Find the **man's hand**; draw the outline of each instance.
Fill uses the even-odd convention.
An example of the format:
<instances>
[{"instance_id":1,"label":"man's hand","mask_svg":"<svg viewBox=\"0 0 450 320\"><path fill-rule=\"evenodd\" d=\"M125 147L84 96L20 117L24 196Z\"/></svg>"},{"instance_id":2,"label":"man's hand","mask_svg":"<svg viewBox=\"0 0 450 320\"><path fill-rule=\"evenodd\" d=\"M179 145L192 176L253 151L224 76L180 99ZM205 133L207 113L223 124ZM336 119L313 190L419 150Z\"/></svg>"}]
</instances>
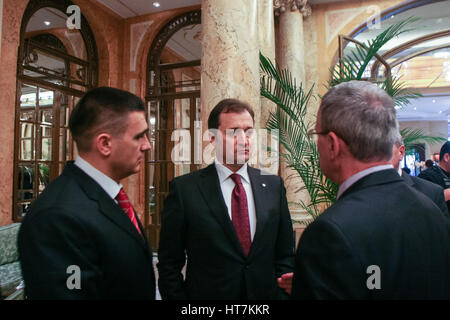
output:
<instances>
[{"instance_id":1,"label":"man's hand","mask_svg":"<svg viewBox=\"0 0 450 320\"><path fill-rule=\"evenodd\" d=\"M279 287L285 290L289 295L291 294L292 286L293 272L289 273L286 273L277 279Z\"/></svg>"},{"instance_id":2,"label":"man's hand","mask_svg":"<svg viewBox=\"0 0 450 320\"><path fill-rule=\"evenodd\" d=\"M450 199L450 187L449 189L445 189L444 191L444 195L445 201L449 201Z\"/></svg>"}]
</instances>

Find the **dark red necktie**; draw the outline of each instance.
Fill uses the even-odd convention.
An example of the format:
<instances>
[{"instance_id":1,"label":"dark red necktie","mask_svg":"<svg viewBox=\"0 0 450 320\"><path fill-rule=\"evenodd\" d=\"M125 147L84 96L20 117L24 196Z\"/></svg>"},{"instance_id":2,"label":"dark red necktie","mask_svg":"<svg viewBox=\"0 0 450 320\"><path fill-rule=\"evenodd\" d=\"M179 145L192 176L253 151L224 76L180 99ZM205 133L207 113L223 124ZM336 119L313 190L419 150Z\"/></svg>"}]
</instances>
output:
<instances>
[{"instance_id":1,"label":"dark red necktie","mask_svg":"<svg viewBox=\"0 0 450 320\"><path fill-rule=\"evenodd\" d=\"M134 211L128 198L122 187L119 192L115 199L119 202L118 203L123 210L136 228L139 233L141 235L141 231L138 225L136 217Z\"/></svg>"},{"instance_id":2,"label":"dark red necktie","mask_svg":"<svg viewBox=\"0 0 450 320\"><path fill-rule=\"evenodd\" d=\"M251 243L251 239L249 218L247 198L245 190L241 180L241 176L237 174L233 174L229 176L235 182L235 186L232 192L231 198L231 202L232 222L235 228L238 237L242 247L245 254L248 255L250 249Z\"/></svg>"}]
</instances>

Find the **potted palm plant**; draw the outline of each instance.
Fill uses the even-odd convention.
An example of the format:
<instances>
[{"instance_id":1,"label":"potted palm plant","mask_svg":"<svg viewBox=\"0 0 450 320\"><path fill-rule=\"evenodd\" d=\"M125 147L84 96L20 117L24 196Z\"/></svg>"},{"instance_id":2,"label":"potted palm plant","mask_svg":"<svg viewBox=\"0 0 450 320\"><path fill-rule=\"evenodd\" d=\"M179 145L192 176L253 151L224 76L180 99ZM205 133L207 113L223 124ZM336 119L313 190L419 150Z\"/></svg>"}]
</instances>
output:
<instances>
[{"instance_id":1,"label":"potted palm plant","mask_svg":"<svg viewBox=\"0 0 450 320\"><path fill-rule=\"evenodd\" d=\"M319 165L319 157L316 145L308 136L308 132L314 125L314 121L308 122L306 114L310 101L313 97L312 88L305 90L300 83L298 87L288 70L282 70L260 53L260 66L262 71L261 84L261 95L278 105L276 111L271 114L266 126L270 130L279 130L279 142L286 151L279 156L294 170L302 180L304 184L298 191L306 190L310 199L298 204L314 219L335 201L338 189L337 185L323 175ZM363 80L363 74L369 64L385 44L402 33L410 31L407 27L417 20L416 18L408 18L389 27L378 35L375 39L359 44L352 53L342 58L331 71L331 77L325 86L329 88L343 82L354 80ZM408 104L410 100L422 96L406 88L403 82L390 76L374 81L393 98L397 106L401 108ZM432 143L440 142L442 138L425 136L418 130L407 129L401 131L407 147L420 140Z\"/></svg>"}]
</instances>

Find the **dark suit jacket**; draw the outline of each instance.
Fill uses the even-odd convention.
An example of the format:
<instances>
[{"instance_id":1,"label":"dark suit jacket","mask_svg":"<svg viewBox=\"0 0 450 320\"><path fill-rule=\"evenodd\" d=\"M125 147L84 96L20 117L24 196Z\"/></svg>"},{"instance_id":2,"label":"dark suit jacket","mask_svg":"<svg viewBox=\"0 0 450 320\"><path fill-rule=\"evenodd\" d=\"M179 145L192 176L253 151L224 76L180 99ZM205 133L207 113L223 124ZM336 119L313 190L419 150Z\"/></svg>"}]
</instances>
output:
<instances>
[{"instance_id":1,"label":"dark suit jacket","mask_svg":"<svg viewBox=\"0 0 450 320\"><path fill-rule=\"evenodd\" d=\"M155 283L151 249L143 232L144 238L140 235L124 212L93 179L72 163L68 163L61 176L54 180L44 191L32 205L31 211L25 216L19 234L19 251L25 285L25 292L29 299L155 299ZM67 272L68 267L73 265L80 267L81 289L68 289L66 282L75 283L71 276L76 275L74 271Z\"/></svg>"},{"instance_id":2,"label":"dark suit jacket","mask_svg":"<svg viewBox=\"0 0 450 320\"><path fill-rule=\"evenodd\" d=\"M170 191L165 201L163 213L158 257L159 289L163 299L275 299L285 297L277 284L277 279L281 274L293 271L294 247L293 229L287 203L283 181L280 177L272 175L262 175L260 170L248 167L255 204L257 221L255 234L248 257L245 256L228 213L222 194L217 173L214 164L206 168L174 179L170 184ZM187 257L186 280L182 276L181 271L185 263L185 252Z\"/></svg>"},{"instance_id":3,"label":"dark suit jacket","mask_svg":"<svg viewBox=\"0 0 450 320\"><path fill-rule=\"evenodd\" d=\"M412 187L421 192L431 199L441 210L444 214L446 216L450 218L449 215L447 206L444 195L444 189L438 185L427 180L412 176L408 174L404 173L402 177L407 184Z\"/></svg>"},{"instance_id":4,"label":"dark suit jacket","mask_svg":"<svg viewBox=\"0 0 450 320\"><path fill-rule=\"evenodd\" d=\"M293 299L450 299L450 230L447 220L439 209L428 197L408 186L392 168L368 175L355 183L328 209L306 228L300 240L296 258L292 294ZM379 266L379 272L375 271L369 266ZM379 284L380 289L370 289Z\"/></svg>"}]
</instances>

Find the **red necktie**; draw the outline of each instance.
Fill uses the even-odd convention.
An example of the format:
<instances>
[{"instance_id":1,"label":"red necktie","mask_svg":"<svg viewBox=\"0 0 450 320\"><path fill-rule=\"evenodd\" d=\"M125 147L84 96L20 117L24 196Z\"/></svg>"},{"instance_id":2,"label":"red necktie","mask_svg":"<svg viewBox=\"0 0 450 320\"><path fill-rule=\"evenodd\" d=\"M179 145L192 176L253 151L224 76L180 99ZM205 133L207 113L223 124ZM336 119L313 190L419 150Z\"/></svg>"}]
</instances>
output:
<instances>
[{"instance_id":1,"label":"red necktie","mask_svg":"<svg viewBox=\"0 0 450 320\"><path fill-rule=\"evenodd\" d=\"M235 228L238 237L242 247L245 254L248 255L250 249L251 243L250 225L249 221L248 206L246 193L243 184L242 184L240 175L236 174L229 175L234 182L235 186L232 192L231 198L231 202L232 222Z\"/></svg>"},{"instance_id":2,"label":"red necktie","mask_svg":"<svg viewBox=\"0 0 450 320\"><path fill-rule=\"evenodd\" d=\"M141 235L141 231L138 225L136 217L134 211L128 198L126 194L123 189L122 187L115 199L119 202L118 203L127 215L128 217L136 228L139 233Z\"/></svg>"}]
</instances>

